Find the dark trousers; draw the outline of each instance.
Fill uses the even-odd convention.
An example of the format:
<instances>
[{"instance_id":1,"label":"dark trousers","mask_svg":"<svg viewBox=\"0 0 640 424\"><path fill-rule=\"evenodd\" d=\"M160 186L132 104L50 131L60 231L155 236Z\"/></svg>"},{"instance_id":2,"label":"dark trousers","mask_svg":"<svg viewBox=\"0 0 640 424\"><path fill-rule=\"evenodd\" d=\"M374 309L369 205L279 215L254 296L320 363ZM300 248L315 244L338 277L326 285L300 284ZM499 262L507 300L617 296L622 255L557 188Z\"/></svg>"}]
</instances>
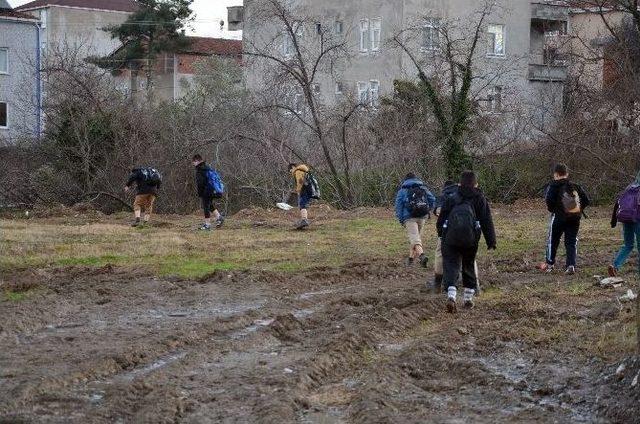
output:
<instances>
[{"instance_id":1,"label":"dark trousers","mask_svg":"<svg viewBox=\"0 0 640 424\"><path fill-rule=\"evenodd\" d=\"M452 286L456 287L461 272L463 287L468 288L477 289L477 277L475 271L475 262L478 249L478 245L471 248L460 248L443 243L442 248L443 265L444 271L443 277L444 287L448 288Z\"/></svg>"},{"instance_id":2,"label":"dark trousers","mask_svg":"<svg viewBox=\"0 0 640 424\"><path fill-rule=\"evenodd\" d=\"M576 266L577 256L577 240L580 224L580 219L566 219L554 214L551 218L548 235L546 254L546 263L550 265L554 265L556 261L556 257L561 238L564 234L564 241L566 252L566 266Z\"/></svg>"},{"instance_id":3,"label":"dark trousers","mask_svg":"<svg viewBox=\"0 0 640 424\"><path fill-rule=\"evenodd\" d=\"M211 217L211 213L212 211L218 209L214 206L213 201L214 198L211 196L204 196L200 198L202 203L202 208L204 212L204 217L207 219Z\"/></svg>"}]
</instances>

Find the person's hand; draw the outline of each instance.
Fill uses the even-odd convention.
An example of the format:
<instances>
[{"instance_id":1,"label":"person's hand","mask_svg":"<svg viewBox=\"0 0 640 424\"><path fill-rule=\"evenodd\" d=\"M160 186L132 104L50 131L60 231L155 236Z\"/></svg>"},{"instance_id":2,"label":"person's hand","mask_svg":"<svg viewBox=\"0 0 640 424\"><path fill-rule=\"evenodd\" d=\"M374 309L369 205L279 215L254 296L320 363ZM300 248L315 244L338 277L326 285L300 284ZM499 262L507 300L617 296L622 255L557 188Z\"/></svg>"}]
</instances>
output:
<instances>
[{"instance_id":1,"label":"person's hand","mask_svg":"<svg viewBox=\"0 0 640 424\"><path fill-rule=\"evenodd\" d=\"M129 186L125 186L124 188L124 192L127 193L130 189L130 187Z\"/></svg>"}]
</instances>

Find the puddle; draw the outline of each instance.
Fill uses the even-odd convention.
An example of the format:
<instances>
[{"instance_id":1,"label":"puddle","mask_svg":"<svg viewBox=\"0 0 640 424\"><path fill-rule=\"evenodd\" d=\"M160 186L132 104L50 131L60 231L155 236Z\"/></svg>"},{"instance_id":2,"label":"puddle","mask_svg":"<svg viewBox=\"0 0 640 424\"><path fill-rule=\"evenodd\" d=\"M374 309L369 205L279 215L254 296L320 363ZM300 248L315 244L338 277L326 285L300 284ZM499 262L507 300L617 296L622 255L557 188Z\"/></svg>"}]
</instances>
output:
<instances>
[{"instance_id":1,"label":"puddle","mask_svg":"<svg viewBox=\"0 0 640 424\"><path fill-rule=\"evenodd\" d=\"M174 354L165 356L160 358L152 363L141 368L137 368L124 374L117 376L114 380L126 381L129 382L140 376L144 376L154 371L164 367L177 361L185 357L187 353L185 352L180 352Z\"/></svg>"}]
</instances>

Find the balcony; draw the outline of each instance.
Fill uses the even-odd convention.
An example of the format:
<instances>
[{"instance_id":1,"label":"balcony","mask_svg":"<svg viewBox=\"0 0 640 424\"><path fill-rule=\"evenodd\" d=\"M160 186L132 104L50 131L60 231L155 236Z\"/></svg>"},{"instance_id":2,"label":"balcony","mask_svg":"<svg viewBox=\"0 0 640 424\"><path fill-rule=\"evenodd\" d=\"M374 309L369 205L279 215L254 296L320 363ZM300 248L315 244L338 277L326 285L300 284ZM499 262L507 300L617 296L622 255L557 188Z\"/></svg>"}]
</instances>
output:
<instances>
[{"instance_id":1,"label":"balcony","mask_svg":"<svg viewBox=\"0 0 640 424\"><path fill-rule=\"evenodd\" d=\"M531 7L531 16L532 20L547 21L568 21L569 17L569 8L561 2L532 2Z\"/></svg>"},{"instance_id":2,"label":"balcony","mask_svg":"<svg viewBox=\"0 0 640 424\"><path fill-rule=\"evenodd\" d=\"M566 66L562 65L529 64L529 70L528 77L530 81L549 82L565 82L567 78L568 71Z\"/></svg>"}]
</instances>

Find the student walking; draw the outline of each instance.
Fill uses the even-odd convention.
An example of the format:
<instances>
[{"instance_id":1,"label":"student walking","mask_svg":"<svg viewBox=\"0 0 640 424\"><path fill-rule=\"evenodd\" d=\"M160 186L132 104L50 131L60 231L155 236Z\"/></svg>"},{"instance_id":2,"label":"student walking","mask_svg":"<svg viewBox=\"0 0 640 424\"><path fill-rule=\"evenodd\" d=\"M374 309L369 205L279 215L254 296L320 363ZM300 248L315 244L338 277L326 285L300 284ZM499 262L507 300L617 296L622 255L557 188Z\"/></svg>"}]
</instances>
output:
<instances>
[{"instance_id":1,"label":"student walking","mask_svg":"<svg viewBox=\"0 0 640 424\"><path fill-rule=\"evenodd\" d=\"M457 312L457 285L460 273L462 271L462 282L464 287L463 300L465 308L472 308L474 304L474 296L477 290L477 280L475 264L481 234L483 234L489 250L495 250L497 245L495 232L490 207L483 193L478 187L476 174L471 171L466 171L461 174L460 183L457 192L445 198L444 203L437 222L438 233L442 235L443 277L443 282L447 290L447 300L446 307L449 312L453 313Z\"/></svg>"},{"instance_id":2,"label":"student walking","mask_svg":"<svg viewBox=\"0 0 640 424\"><path fill-rule=\"evenodd\" d=\"M614 277L626 262L634 247L634 242L640 255L640 171L634 182L625 189L615 203L610 227L615 228L618 222L623 223L623 237L624 243L621 249L617 254L612 265L609 265L608 270L609 276ZM640 257L639 258L639 273L640 271Z\"/></svg>"},{"instance_id":3,"label":"student walking","mask_svg":"<svg viewBox=\"0 0 640 424\"><path fill-rule=\"evenodd\" d=\"M320 196L317 182L314 177L310 174L310 166L303 164L290 163L288 168L295 181L295 191L298 196L298 204L300 211L300 220L296 225L296 230L303 230L309 226L308 211L312 199L316 199Z\"/></svg>"},{"instance_id":4,"label":"student walking","mask_svg":"<svg viewBox=\"0 0 640 424\"><path fill-rule=\"evenodd\" d=\"M224 218L220 213L214 203L214 199L221 198L224 193L224 186L219 175L215 170L208 166L200 154L195 154L192 159L192 164L195 168L195 179L198 197L200 197L202 207L204 215L204 224L198 229L205 231L211 230L211 218L213 214L216 229L220 227L224 224Z\"/></svg>"},{"instance_id":5,"label":"student walking","mask_svg":"<svg viewBox=\"0 0 640 424\"><path fill-rule=\"evenodd\" d=\"M424 267L426 267L428 259L424 252L421 235L425 220L436 205L436 198L429 190L423 181L418 178L414 173L408 173L396 195L395 206L397 219L406 229L410 244L410 252L406 263L410 266L417 260Z\"/></svg>"},{"instance_id":6,"label":"student walking","mask_svg":"<svg viewBox=\"0 0 640 424\"><path fill-rule=\"evenodd\" d=\"M141 223L141 214L144 210L144 225L149 222L153 210L153 206L162 182L162 176L156 169L147 167L145 168L136 168L132 170L123 191L127 192L131 189L134 183L136 184L136 194L133 206L135 219L134 223L132 223L132 227L138 227Z\"/></svg>"},{"instance_id":7,"label":"student walking","mask_svg":"<svg viewBox=\"0 0 640 424\"><path fill-rule=\"evenodd\" d=\"M566 252L566 265L565 272L568 276L576 273L578 234L583 213L590 203L588 196L580 186L570 181L568 167L563 164L557 164L554 168L554 180L550 183L545 196L547 208L551 215L548 234L545 263L541 268L547 272L552 272L555 266L558 247L563 234Z\"/></svg>"},{"instance_id":8,"label":"student walking","mask_svg":"<svg viewBox=\"0 0 640 424\"><path fill-rule=\"evenodd\" d=\"M443 273L444 273L441 244L442 244L442 235L438 230L438 237L436 242L436 246L434 258L434 280L430 285L428 284L427 288L433 290L436 294L442 290ZM444 184L441 194L437 199L434 212L436 216L439 216L446 198L458 192L458 185L454 182L448 179Z\"/></svg>"}]
</instances>

